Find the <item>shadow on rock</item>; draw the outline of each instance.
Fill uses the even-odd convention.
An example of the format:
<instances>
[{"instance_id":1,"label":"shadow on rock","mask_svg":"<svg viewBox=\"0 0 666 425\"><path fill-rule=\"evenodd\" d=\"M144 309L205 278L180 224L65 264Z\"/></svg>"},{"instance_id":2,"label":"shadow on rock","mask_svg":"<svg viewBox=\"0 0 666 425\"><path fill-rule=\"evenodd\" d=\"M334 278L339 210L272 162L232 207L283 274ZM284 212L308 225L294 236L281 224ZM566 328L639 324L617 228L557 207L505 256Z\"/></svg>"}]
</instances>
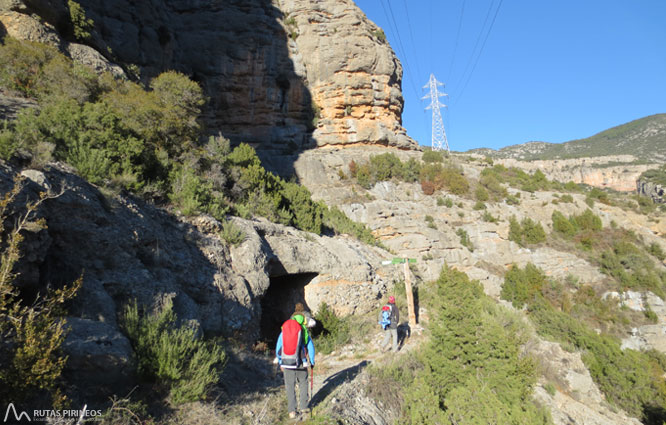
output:
<instances>
[{"instance_id":1,"label":"shadow on rock","mask_svg":"<svg viewBox=\"0 0 666 425\"><path fill-rule=\"evenodd\" d=\"M366 359L357 364L334 374L325 379L324 384L314 396L312 397L311 406L315 406L321 402L339 386L346 381L354 379L369 363Z\"/></svg>"}]
</instances>

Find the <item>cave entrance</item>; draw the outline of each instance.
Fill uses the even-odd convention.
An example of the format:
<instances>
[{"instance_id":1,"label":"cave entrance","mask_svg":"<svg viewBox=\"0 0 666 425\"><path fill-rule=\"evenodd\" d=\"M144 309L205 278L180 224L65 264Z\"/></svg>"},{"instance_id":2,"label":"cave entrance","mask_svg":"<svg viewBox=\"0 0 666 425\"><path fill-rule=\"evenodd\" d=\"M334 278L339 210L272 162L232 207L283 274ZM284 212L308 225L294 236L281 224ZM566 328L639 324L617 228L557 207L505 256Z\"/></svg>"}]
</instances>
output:
<instances>
[{"instance_id":1,"label":"cave entrance","mask_svg":"<svg viewBox=\"0 0 666 425\"><path fill-rule=\"evenodd\" d=\"M294 311L296 303L301 302L308 310L309 308L305 300L305 287L319 274L315 273L300 273L298 274L290 274L274 277L270 277L270 284L261 301L260 339L268 344L270 349L274 349L283 322L288 319Z\"/></svg>"}]
</instances>

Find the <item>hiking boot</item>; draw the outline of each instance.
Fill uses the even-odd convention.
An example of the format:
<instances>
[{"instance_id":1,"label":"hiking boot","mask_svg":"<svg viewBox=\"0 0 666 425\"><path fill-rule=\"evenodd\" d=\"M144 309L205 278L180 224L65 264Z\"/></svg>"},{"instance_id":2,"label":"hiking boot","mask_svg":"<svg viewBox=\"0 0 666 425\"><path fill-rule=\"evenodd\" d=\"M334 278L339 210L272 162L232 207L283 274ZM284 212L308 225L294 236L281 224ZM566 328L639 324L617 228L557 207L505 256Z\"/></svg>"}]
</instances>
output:
<instances>
[{"instance_id":1,"label":"hiking boot","mask_svg":"<svg viewBox=\"0 0 666 425\"><path fill-rule=\"evenodd\" d=\"M296 419L298 415L297 412L293 411L294 412L289 412L289 418L292 419Z\"/></svg>"}]
</instances>

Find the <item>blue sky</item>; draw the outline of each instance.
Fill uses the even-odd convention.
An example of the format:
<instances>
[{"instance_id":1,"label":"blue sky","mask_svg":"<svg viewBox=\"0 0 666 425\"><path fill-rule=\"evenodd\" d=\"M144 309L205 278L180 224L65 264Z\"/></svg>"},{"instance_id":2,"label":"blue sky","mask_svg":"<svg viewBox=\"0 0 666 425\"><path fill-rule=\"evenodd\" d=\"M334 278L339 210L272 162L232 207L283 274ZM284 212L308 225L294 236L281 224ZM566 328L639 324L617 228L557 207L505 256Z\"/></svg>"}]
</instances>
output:
<instances>
[{"instance_id":1,"label":"blue sky","mask_svg":"<svg viewBox=\"0 0 666 425\"><path fill-rule=\"evenodd\" d=\"M429 104L419 98L427 93L421 87L427 83L430 73L445 84L449 98L440 98L449 108L442 110L449 146L454 152L483 147L497 148L530 141L562 142L587 137L609 128L656 113L666 113L666 0L354 0L368 17L382 28L403 66L403 93L405 100L403 123L409 135L425 146L431 145L431 112L423 109Z\"/></svg>"}]
</instances>

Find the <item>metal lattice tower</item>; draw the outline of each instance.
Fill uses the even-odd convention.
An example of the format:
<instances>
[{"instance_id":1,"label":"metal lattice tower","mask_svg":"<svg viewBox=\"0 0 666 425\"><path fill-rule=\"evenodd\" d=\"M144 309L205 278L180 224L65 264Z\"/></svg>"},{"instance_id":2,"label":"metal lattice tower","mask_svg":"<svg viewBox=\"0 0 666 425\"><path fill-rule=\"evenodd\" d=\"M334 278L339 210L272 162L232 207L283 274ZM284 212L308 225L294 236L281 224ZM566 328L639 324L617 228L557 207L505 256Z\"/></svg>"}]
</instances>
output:
<instances>
[{"instance_id":1,"label":"metal lattice tower","mask_svg":"<svg viewBox=\"0 0 666 425\"><path fill-rule=\"evenodd\" d=\"M433 74L431 73L429 81L423 88L425 89L430 88L430 93L424 96L422 99L431 99L431 104L425 108L428 109L432 109L432 150L439 151L446 149L447 152L450 152L440 109L447 106L439 102L439 97L448 95L438 90L438 86L444 86L444 84L436 80Z\"/></svg>"}]
</instances>

